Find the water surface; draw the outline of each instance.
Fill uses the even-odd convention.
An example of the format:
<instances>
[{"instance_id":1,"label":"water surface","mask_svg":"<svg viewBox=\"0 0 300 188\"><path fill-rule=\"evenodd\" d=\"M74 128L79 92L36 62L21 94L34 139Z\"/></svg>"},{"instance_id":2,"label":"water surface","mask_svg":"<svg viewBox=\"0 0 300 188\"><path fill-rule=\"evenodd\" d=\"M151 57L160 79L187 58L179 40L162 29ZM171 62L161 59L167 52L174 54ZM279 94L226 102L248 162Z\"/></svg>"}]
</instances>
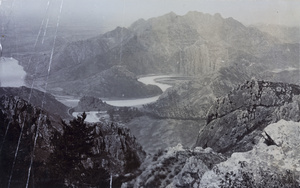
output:
<instances>
[{"instance_id":1,"label":"water surface","mask_svg":"<svg viewBox=\"0 0 300 188\"><path fill-rule=\"evenodd\" d=\"M16 87L25 86L25 82L24 81L26 74L26 73L21 65L19 65L17 60L13 58L0 57L0 86L3 87Z\"/></svg>"}]
</instances>

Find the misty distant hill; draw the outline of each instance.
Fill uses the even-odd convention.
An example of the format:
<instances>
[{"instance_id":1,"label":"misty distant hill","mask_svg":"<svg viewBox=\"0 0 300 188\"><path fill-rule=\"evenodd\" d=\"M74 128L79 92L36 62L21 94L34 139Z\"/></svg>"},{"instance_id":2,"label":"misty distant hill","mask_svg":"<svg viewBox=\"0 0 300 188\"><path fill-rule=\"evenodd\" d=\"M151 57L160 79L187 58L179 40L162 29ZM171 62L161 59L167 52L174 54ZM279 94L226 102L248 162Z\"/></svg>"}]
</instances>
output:
<instances>
[{"instance_id":1,"label":"misty distant hill","mask_svg":"<svg viewBox=\"0 0 300 188\"><path fill-rule=\"evenodd\" d=\"M299 57L299 44L290 44L282 43L281 40L267 33L253 27L247 27L241 23L231 18L224 18L219 14L211 15L198 12L189 12L183 16L176 15L172 11L171 13L158 17L145 20L141 19L133 23L130 27L126 28L117 27L116 29L94 38L67 43L55 49L49 80L49 88L52 89L58 88L64 91L72 91L77 88L73 84L85 80L84 84L89 84L89 88L85 87L84 92L94 91L101 87L103 91L111 88L116 90L119 94L117 82L99 85L99 81L105 75L104 72L117 65L137 75L150 73L171 74L179 74L197 76L207 75L217 72L220 68L242 63L250 65L256 64L266 66L266 69L270 69L290 67L298 67ZM38 66L38 79L43 80L44 75L47 74L47 67L43 64L49 60L49 55L35 55L30 63L22 62L25 69L29 74L33 74L33 66ZM104 92L100 91L95 95L100 96L105 96ZM130 88L134 90L138 88L134 87ZM131 93L128 97L134 97Z\"/></svg>"},{"instance_id":2,"label":"misty distant hill","mask_svg":"<svg viewBox=\"0 0 300 188\"><path fill-rule=\"evenodd\" d=\"M292 27L279 25L269 24L257 24L252 26L255 27L262 31L267 33L279 39L280 39L281 42L288 43L300 43L300 28L298 27Z\"/></svg>"}]
</instances>

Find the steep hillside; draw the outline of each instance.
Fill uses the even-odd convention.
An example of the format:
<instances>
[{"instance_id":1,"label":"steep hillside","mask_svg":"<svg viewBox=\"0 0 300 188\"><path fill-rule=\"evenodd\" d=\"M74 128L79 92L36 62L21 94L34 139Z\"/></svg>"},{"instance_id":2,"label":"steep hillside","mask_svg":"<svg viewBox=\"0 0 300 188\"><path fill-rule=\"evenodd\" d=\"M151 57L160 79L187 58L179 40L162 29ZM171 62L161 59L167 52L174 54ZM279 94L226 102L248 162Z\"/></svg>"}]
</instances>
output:
<instances>
[{"instance_id":1,"label":"steep hillside","mask_svg":"<svg viewBox=\"0 0 300 188\"><path fill-rule=\"evenodd\" d=\"M0 186L5 187L10 184L11 187L22 187L26 185L29 169L30 169L29 187L63 187L73 185L76 187L81 187L108 186L110 175L115 187L119 187L123 181L131 179L131 176L124 176L125 174L134 172L139 166L145 157L145 153L126 127L116 124L96 124L92 125L84 122L86 116L83 114L67 123L60 120L60 118L30 104L26 101L17 97L10 97L3 94L0 98L0 166L2 170L0 172Z\"/></svg>"},{"instance_id":2,"label":"steep hillside","mask_svg":"<svg viewBox=\"0 0 300 188\"><path fill-rule=\"evenodd\" d=\"M233 153L229 159L217 165L211 170L206 172L203 176L199 185L199 187L215 186L218 185L221 187L267 187L294 188L300 186L299 182L300 172L299 164L297 160L299 156L299 122L281 120L278 122L265 127L263 136L255 146L253 149L247 152L239 153ZM270 144L265 140L268 138L265 133L267 133L274 142L276 144Z\"/></svg>"},{"instance_id":3,"label":"steep hillside","mask_svg":"<svg viewBox=\"0 0 300 188\"><path fill-rule=\"evenodd\" d=\"M200 73L208 73L213 72L224 66L228 65L235 57L237 53L253 54L258 57L268 51L268 49L277 43L276 39L253 28L248 28L232 18L224 19L218 14L214 15L204 14L197 12L190 12L183 16L179 16L171 12L165 15L147 20L139 20L131 25L128 29L119 27L114 30L94 39L78 43L72 43L63 50L57 58L57 66L61 65L60 60L82 67L98 66L98 71L102 67L110 67L113 65L124 65L131 71L137 74L152 73L158 71L164 73L181 73L189 75L194 75ZM65 57L70 57L66 61ZM90 57L85 59L81 57Z\"/></svg>"},{"instance_id":4,"label":"steep hillside","mask_svg":"<svg viewBox=\"0 0 300 188\"><path fill-rule=\"evenodd\" d=\"M194 145L197 139L198 133L201 127L205 125L205 120L200 121L192 120L168 119L155 118L144 115L145 116L138 117L133 119L125 125L131 130L132 134L136 137L138 142L142 145L144 150L149 154L152 154L156 152L160 149L164 149L168 147L173 147L180 143L185 147L190 147Z\"/></svg>"},{"instance_id":5,"label":"steep hillside","mask_svg":"<svg viewBox=\"0 0 300 188\"><path fill-rule=\"evenodd\" d=\"M159 151L151 157L150 157L142 164L141 168L142 172L137 178L132 181L122 185L127 188L132 187L144 187L148 188L153 187L159 188L172 187L187 187L195 182L200 180L203 174L217 164L226 160L226 158L221 154L216 153L210 149L194 148L196 149L184 149L181 144L176 145L178 146L168 148L168 149Z\"/></svg>"},{"instance_id":6,"label":"steep hillside","mask_svg":"<svg viewBox=\"0 0 300 188\"><path fill-rule=\"evenodd\" d=\"M146 21L139 20L130 27L136 33L138 40L142 42L149 52L152 52L154 57L161 57L161 67L167 67L171 70L190 75L195 75L200 73L205 74L213 72L224 66L229 65L234 57L232 55L239 51L248 54L252 54L259 57L265 51L276 43L275 39L263 33L256 29L246 27L239 22L231 18L223 19L220 14L210 15L197 12L189 12L183 16L179 16L171 12L163 16L150 19ZM153 62L155 65L159 62Z\"/></svg>"},{"instance_id":7,"label":"steep hillside","mask_svg":"<svg viewBox=\"0 0 300 188\"><path fill-rule=\"evenodd\" d=\"M45 163L51 151L50 140L53 133L63 129L59 122L59 118L57 119L50 118L44 110L33 106L18 97L10 97L6 95L0 96L0 138L1 142L0 159L0 164L1 172L0 181L1 187L6 187L11 179L11 187L25 186L32 153L36 134L40 135L37 138L34 156L34 172L39 179L45 174L43 162Z\"/></svg>"},{"instance_id":8,"label":"steep hillside","mask_svg":"<svg viewBox=\"0 0 300 188\"><path fill-rule=\"evenodd\" d=\"M265 24L256 24L258 25L254 25L251 27L255 27L262 31L267 33L281 40L282 42L287 43L299 43L300 41L300 28L298 27L291 27L279 25Z\"/></svg>"},{"instance_id":9,"label":"steep hillside","mask_svg":"<svg viewBox=\"0 0 300 188\"><path fill-rule=\"evenodd\" d=\"M224 96L238 85L243 83L249 80L253 77L258 78L262 78L261 74L263 74L264 66L253 65L252 62L245 61L241 61L241 63L237 64L227 67L222 68L216 73L206 76L199 77L185 83L179 84L169 89L160 97L158 101L152 104L145 106L145 110L150 113L160 118L187 119L206 119L207 112L217 97Z\"/></svg>"},{"instance_id":10,"label":"steep hillside","mask_svg":"<svg viewBox=\"0 0 300 188\"><path fill-rule=\"evenodd\" d=\"M38 90L34 89L31 89L23 86L18 88L6 87L0 87L0 96L4 95L11 96L17 96L28 102L33 105L39 107L43 106L45 110L51 113L49 114L55 114L53 115L59 116L63 118L70 118L70 116L68 113L68 107L56 100L51 94L42 92Z\"/></svg>"},{"instance_id":11,"label":"steep hillside","mask_svg":"<svg viewBox=\"0 0 300 188\"><path fill-rule=\"evenodd\" d=\"M299 130L300 126L299 122L280 120L279 122L268 125L263 131L254 147L250 151L234 153L228 158L219 153L214 152L211 148L202 149L200 146L193 149L185 149L179 144L175 147L169 148L164 151L160 151L151 157L147 159L141 167L142 173L135 179L129 182L123 184L123 188L135 187L133 188L144 187L165 187L169 188L192 187L196 188L211 187L215 188L248 187L268 187L291 188L299 187L300 169L298 161L299 155Z\"/></svg>"},{"instance_id":12,"label":"steep hillside","mask_svg":"<svg viewBox=\"0 0 300 188\"><path fill-rule=\"evenodd\" d=\"M196 146L207 147L212 147L215 151L228 154L238 151L248 151L257 141L257 137L266 126L281 119L299 121L300 119L300 87L296 85L251 80L245 83L230 92L227 96L218 98L214 105L209 108L207 119L207 123L201 131L200 129Z\"/></svg>"},{"instance_id":13,"label":"steep hillside","mask_svg":"<svg viewBox=\"0 0 300 188\"><path fill-rule=\"evenodd\" d=\"M161 89L157 86L151 85L146 85L138 81L136 76L131 72L122 66L113 66L113 67L93 75L90 73L88 78L79 79L75 79L71 81L60 81L57 79L48 83L48 87L53 88L53 90L50 89L50 92L75 96L85 96L87 95L97 97L101 97L132 98L154 96L158 95L162 93ZM77 75L71 75L75 77Z\"/></svg>"}]
</instances>

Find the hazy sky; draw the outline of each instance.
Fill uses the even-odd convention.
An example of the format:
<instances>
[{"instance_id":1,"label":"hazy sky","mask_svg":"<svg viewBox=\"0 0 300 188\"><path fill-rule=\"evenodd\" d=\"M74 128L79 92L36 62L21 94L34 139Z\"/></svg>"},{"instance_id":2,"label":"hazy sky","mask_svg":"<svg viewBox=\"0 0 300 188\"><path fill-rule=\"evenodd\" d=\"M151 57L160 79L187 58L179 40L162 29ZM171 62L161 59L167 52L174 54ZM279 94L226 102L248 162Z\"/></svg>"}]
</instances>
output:
<instances>
[{"instance_id":1,"label":"hazy sky","mask_svg":"<svg viewBox=\"0 0 300 188\"><path fill-rule=\"evenodd\" d=\"M231 17L247 25L257 23L266 23L300 26L300 0L64 0L61 18L63 24L76 25L85 25L88 27L99 27L106 31L114 28L117 26L128 26L136 20L140 18L146 19L162 15L172 11L179 15L183 15L190 11L196 11L213 14L220 13L224 18ZM10 11L17 15L24 17L30 15L37 18L45 16L45 11L49 0L2 0L2 6L7 3L6 14ZM50 5L49 9L52 15L58 15L61 0L50 0ZM12 4L14 6L8 6Z\"/></svg>"}]
</instances>

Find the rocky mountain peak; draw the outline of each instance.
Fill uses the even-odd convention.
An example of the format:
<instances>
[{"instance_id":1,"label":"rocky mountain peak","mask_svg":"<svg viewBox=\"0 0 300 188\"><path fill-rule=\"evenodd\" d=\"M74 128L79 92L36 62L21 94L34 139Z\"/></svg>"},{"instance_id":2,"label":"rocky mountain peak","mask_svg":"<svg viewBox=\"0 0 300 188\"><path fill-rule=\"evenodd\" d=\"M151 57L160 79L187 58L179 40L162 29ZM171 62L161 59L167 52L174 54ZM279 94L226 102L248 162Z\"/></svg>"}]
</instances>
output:
<instances>
[{"instance_id":1,"label":"rocky mountain peak","mask_svg":"<svg viewBox=\"0 0 300 188\"><path fill-rule=\"evenodd\" d=\"M234 153L225 161L218 164L211 170L206 172L202 177L199 187L215 186L217 185L221 187L272 187L276 186L281 187L299 187L299 181L300 169L297 161L299 154L299 137L298 132L300 124L296 122L281 120L276 123L268 125L264 130L264 131L269 133L272 138L276 142L280 144L269 146L265 144L265 139L261 138L251 151L247 151L249 152Z\"/></svg>"},{"instance_id":2,"label":"rocky mountain peak","mask_svg":"<svg viewBox=\"0 0 300 188\"><path fill-rule=\"evenodd\" d=\"M214 105L209 110L207 120L207 125L201 130L200 130L196 146L210 147L219 152L230 154L237 151L246 151L252 148L253 144L255 144L261 132L261 130L271 123L276 122L281 119L299 121L300 119L300 87L296 85L263 81L252 80L241 85L229 93L227 96L217 99Z\"/></svg>"},{"instance_id":3,"label":"rocky mountain peak","mask_svg":"<svg viewBox=\"0 0 300 188\"><path fill-rule=\"evenodd\" d=\"M178 16L177 14L172 11L168 13L164 16L172 17L170 18Z\"/></svg>"},{"instance_id":4,"label":"rocky mountain peak","mask_svg":"<svg viewBox=\"0 0 300 188\"><path fill-rule=\"evenodd\" d=\"M223 19L220 13L215 13L214 16L215 18L219 19Z\"/></svg>"},{"instance_id":5,"label":"rocky mountain peak","mask_svg":"<svg viewBox=\"0 0 300 188\"><path fill-rule=\"evenodd\" d=\"M105 77L105 71L120 65L125 67L131 72L136 75L152 73L171 74L180 74L192 76L205 76L213 74L219 71L222 67L227 67L244 62L255 63L263 65L267 63L271 68L276 62L276 66L286 63L286 67L293 63L294 66L300 56L293 52L297 52L297 46L290 46L288 51L280 51L277 47L279 41L274 37L257 29L247 27L232 18L224 18L219 14L211 15L193 11L181 16L171 13L158 17L145 20L139 20L131 25L128 29L119 27L98 37L66 44L55 52L53 64L51 73L49 77L49 88L52 92L65 90L69 93L75 90L73 82L82 82L83 79L92 85L97 85L96 81ZM111 89L106 84L97 95L106 96L106 91ZM47 73L47 69L40 64L40 79L44 79L43 75ZM111 83L115 90L119 90L118 83ZM96 87L85 87L89 92L93 92ZM49 60L46 57L36 59L40 62ZM24 67L35 67L35 62L28 66L25 61ZM274 56L275 52L280 52L280 57Z\"/></svg>"}]
</instances>

